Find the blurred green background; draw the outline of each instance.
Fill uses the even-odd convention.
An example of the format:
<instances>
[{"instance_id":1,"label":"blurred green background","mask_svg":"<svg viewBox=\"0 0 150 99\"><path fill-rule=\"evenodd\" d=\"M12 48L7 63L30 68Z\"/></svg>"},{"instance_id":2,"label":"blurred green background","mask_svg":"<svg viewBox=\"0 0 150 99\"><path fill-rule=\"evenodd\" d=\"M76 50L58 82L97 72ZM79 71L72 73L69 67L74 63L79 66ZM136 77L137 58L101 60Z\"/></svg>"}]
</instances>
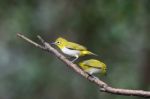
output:
<instances>
[{"instance_id":1,"label":"blurred green background","mask_svg":"<svg viewBox=\"0 0 150 99\"><path fill-rule=\"evenodd\" d=\"M57 37L61 36L67 39L84 45L93 52L97 53L102 61L106 63L108 67L108 73L106 77L99 77L113 87L146 90L150 90L150 41L150 0L79 0L9 0L0 0L0 75L0 99L128 99L142 99L137 97L113 95L106 93L100 92L96 86L77 74L67 67L59 60L55 56L34 47L16 36L16 33L21 33L39 43L39 40L35 37L40 34L46 41L50 42L54 41Z\"/></svg>"}]
</instances>

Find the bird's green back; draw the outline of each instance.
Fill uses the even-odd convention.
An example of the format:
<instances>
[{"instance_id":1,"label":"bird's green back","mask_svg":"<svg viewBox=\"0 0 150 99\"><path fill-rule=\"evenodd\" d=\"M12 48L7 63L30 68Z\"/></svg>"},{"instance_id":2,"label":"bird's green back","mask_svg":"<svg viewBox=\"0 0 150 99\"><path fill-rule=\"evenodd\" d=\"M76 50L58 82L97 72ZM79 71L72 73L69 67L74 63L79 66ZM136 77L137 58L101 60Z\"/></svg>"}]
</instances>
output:
<instances>
[{"instance_id":1,"label":"bird's green back","mask_svg":"<svg viewBox=\"0 0 150 99\"><path fill-rule=\"evenodd\" d=\"M67 42L66 47L71 49L83 51L81 50L87 50L87 48L79 44L71 42Z\"/></svg>"}]
</instances>

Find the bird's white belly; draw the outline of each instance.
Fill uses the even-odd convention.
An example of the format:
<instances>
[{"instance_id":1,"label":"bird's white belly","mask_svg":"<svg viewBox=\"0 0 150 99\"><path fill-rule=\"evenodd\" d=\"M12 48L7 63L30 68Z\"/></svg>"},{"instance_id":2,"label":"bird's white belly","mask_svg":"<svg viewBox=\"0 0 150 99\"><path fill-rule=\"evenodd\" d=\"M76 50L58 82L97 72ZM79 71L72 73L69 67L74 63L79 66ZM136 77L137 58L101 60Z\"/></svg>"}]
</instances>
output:
<instances>
[{"instance_id":1,"label":"bird's white belly","mask_svg":"<svg viewBox=\"0 0 150 99\"><path fill-rule=\"evenodd\" d=\"M72 50L67 48L63 48L62 51L63 53L69 55L70 56L74 56L75 58L75 56L80 54L80 51L76 50Z\"/></svg>"},{"instance_id":2,"label":"bird's white belly","mask_svg":"<svg viewBox=\"0 0 150 99\"><path fill-rule=\"evenodd\" d=\"M101 69L93 68L89 68L91 69L87 69L86 72L90 73L88 74L100 73L101 71Z\"/></svg>"}]
</instances>

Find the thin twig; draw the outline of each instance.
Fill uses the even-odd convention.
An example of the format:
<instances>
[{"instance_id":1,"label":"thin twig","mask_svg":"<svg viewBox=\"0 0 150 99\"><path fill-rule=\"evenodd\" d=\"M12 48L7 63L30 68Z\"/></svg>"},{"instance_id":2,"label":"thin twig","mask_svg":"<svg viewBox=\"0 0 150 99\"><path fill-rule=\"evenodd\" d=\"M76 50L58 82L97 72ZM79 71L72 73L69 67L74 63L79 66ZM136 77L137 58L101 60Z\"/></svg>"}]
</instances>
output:
<instances>
[{"instance_id":1,"label":"thin twig","mask_svg":"<svg viewBox=\"0 0 150 99\"><path fill-rule=\"evenodd\" d=\"M45 49L46 48L41 45L31 40L23 35L19 33L18 32L17 36L25 40L29 43L35 46L36 47L37 47L41 49Z\"/></svg>"},{"instance_id":2,"label":"thin twig","mask_svg":"<svg viewBox=\"0 0 150 99\"><path fill-rule=\"evenodd\" d=\"M136 90L125 89L115 88L111 87L101 80L96 77L90 76L76 65L77 64L74 64L67 59L66 58L65 56L60 53L55 49L48 44L50 43L45 42L44 39L43 39L39 36L37 36L39 40L40 40L43 45L43 46L31 40L23 35L18 33L17 36L18 36L26 41L31 44L35 46L36 47L41 49L52 53L59 59L63 62L69 67L71 68L76 72L84 77L90 81L94 83L100 87L100 91L101 91L113 94L120 95L132 96L136 96L150 98L150 91Z\"/></svg>"}]
</instances>

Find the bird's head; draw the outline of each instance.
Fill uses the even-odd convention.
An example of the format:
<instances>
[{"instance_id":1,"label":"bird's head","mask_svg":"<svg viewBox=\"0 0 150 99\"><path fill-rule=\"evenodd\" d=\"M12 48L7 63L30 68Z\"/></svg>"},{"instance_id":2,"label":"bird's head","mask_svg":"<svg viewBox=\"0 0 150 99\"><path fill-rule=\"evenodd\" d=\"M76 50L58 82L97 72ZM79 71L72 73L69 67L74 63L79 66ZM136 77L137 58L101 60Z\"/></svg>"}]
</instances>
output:
<instances>
[{"instance_id":1,"label":"bird's head","mask_svg":"<svg viewBox=\"0 0 150 99\"><path fill-rule=\"evenodd\" d=\"M61 37L60 37L56 39L54 43L51 43L59 47L60 49L65 47L67 42L69 42L67 40Z\"/></svg>"}]
</instances>

